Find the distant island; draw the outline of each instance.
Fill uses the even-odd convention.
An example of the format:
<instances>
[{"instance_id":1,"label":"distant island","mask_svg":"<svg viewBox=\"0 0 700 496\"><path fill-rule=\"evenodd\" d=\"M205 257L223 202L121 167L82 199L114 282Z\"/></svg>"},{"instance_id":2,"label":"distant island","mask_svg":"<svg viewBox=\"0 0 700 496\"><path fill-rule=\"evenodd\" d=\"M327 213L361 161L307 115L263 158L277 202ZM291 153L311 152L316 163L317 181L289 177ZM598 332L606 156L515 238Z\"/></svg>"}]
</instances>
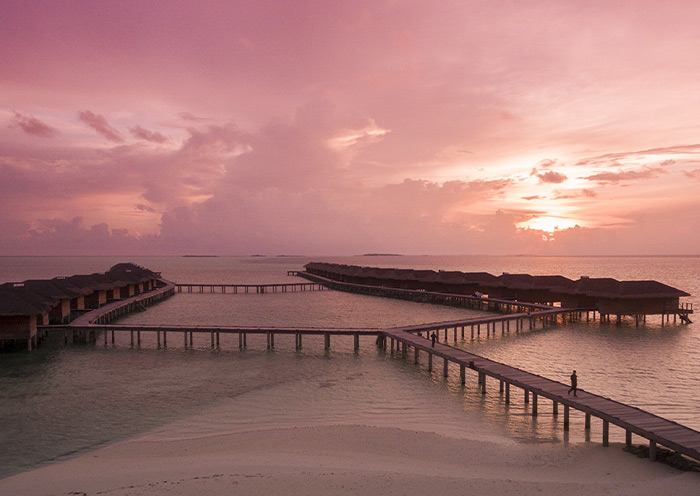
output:
<instances>
[{"instance_id":1,"label":"distant island","mask_svg":"<svg viewBox=\"0 0 700 496\"><path fill-rule=\"evenodd\" d=\"M394 257L399 257L404 256L400 254L388 253L367 253L365 254L360 255L366 257L375 256Z\"/></svg>"}]
</instances>

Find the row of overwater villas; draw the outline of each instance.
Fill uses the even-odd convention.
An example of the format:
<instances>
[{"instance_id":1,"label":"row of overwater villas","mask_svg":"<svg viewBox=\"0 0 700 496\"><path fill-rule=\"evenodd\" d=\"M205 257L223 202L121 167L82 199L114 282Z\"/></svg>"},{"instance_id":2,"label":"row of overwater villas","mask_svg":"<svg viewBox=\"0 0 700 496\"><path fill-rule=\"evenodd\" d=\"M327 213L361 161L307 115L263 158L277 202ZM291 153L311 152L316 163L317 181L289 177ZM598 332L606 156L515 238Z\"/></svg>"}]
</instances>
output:
<instances>
[{"instance_id":1,"label":"row of overwater villas","mask_svg":"<svg viewBox=\"0 0 700 496\"><path fill-rule=\"evenodd\" d=\"M37 344L37 325L66 324L83 313L114 301L131 297L155 289L160 279L160 274L131 263L121 263L114 266L106 272L66 277L58 277L47 280L29 280L17 283L7 283L0 285L0 347L4 348L6 343L28 342L29 350Z\"/></svg>"},{"instance_id":2,"label":"row of overwater villas","mask_svg":"<svg viewBox=\"0 0 700 496\"><path fill-rule=\"evenodd\" d=\"M422 290L464 295L473 295L493 298L562 306L568 308L592 308L605 315L640 315L659 314L663 315L692 313L692 307L688 303L681 308L680 298L690 296L690 294L656 281L620 281L610 278L593 278L584 276L575 281L559 275L504 274L497 276L484 272L441 271L367 267L329 263L311 262L304 267L308 273L340 282L414 290Z\"/></svg>"}]
</instances>

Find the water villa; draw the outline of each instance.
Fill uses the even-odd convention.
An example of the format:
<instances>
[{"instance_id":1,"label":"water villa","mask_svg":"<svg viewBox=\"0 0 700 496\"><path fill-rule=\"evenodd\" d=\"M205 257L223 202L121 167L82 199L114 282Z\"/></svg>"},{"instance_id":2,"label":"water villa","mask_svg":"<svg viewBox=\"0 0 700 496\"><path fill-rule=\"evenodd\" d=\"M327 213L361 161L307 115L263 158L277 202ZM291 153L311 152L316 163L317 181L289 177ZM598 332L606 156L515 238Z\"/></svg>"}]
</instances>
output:
<instances>
[{"instance_id":1,"label":"water villa","mask_svg":"<svg viewBox=\"0 0 700 496\"><path fill-rule=\"evenodd\" d=\"M656 281L620 281L610 278L592 278L584 276L575 281L559 275L504 274L497 276L483 272L468 273L464 272L365 267L330 263L313 262L305 265L306 275L317 276L324 279L353 285L473 296L575 309L580 308L593 309L600 314L602 320L610 320L610 316L615 316L618 324L624 316L633 316L637 322L645 320L647 315L662 315L662 320L679 317L683 322L690 323L689 314L693 313L692 304L680 302L680 297L690 297L688 293Z\"/></svg>"},{"instance_id":2,"label":"water villa","mask_svg":"<svg viewBox=\"0 0 700 496\"><path fill-rule=\"evenodd\" d=\"M103 306L114 301L131 297L137 294L148 292L163 284L160 274L131 263L121 263L114 266L104 273L66 277L58 277L48 280L30 280L14 283L7 283L0 285L0 350L7 345L15 345L19 343L26 343L26 347L30 350L37 345L38 335L38 326L58 324L67 324L86 312Z\"/></svg>"}]
</instances>

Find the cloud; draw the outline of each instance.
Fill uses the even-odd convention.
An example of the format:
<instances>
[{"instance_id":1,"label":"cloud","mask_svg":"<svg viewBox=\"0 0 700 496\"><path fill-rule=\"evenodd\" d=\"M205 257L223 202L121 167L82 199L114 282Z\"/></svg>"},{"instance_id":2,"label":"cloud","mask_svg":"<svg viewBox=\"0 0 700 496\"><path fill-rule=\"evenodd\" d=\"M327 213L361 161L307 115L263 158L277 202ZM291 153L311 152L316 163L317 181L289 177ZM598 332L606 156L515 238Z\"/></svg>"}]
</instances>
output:
<instances>
[{"instance_id":1,"label":"cloud","mask_svg":"<svg viewBox=\"0 0 700 496\"><path fill-rule=\"evenodd\" d=\"M591 175L582 178L589 181L593 181L601 183L607 183L616 184L625 181L631 181L644 180L658 177L659 174L667 172L663 168L659 167L655 168L648 167L641 170L628 170L617 172L604 172Z\"/></svg>"},{"instance_id":2,"label":"cloud","mask_svg":"<svg viewBox=\"0 0 700 496\"><path fill-rule=\"evenodd\" d=\"M123 142L124 140L120 133L108 123L104 116L91 112L89 110L78 112L79 119L85 124L107 139L114 142Z\"/></svg>"},{"instance_id":3,"label":"cloud","mask_svg":"<svg viewBox=\"0 0 700 496\"><path fill-rule=\"evenodd\" d=\"M540 161L539 161L537 165L537 167L547 168L557 164L559 160L553 159L544 159Z\"/></svg>"},{"instance_id":4,"label":"cloud","mask_svg":"<svg viewBox=\"0 0 700 496\"><path fill-rule=\"evenodd\" d=\"M691 179L700 180L700 169L694 169L696 170L688 171L683 171L684 176L689 178Z\"/></svg>"},{"instance_id":5,"label":"cloud","mask_svg":"<svg viewBox=\"0 0 700 496\"><path fill-rule=\"evenodd\" d=\"M35 136L46 138L52 137L60 133L59 131L34 117L23 115L17 112L14 112L14 116L12 120L14 124L22 129L26 133Z\"/></svg>"},{"instance_id":6,"label":"cloud","mask_svg":"<svg viewBox=\"0 0 700 496\"><path fill-rule=\"evenodd\" d=\"M565 194L555 190L554 200L570 199L574 199L578 198L585 197L593 198L598 196L594 190L588 189L583 189L577 193L571 193Z\"/></svg>"},{"instance_id":7,"label":"cloud","mask_svg":"<svg viewBox=\"0 0 700 496\"><path fill-rule=\"evenodd\" d=\"M372 118L369 122L365 127L358 129L346 129L334 137L329 140L329 146L338 149L344 149L359 145L372 143L378 141L391 130L378 127Z\"/></svg>"},{"instance_id":8,"label":"cloud","mask_svg":"<svg viewBox=\"0 0 700 496\"><path fill-rule=\"evenodd\" d=\"M0 251L4 253L20 253L32 255L86 255L90 254L113 255L142 252L147 244L158 241L148 237L142 238L135 236L124 229L111 229L106 223L100 223L85 227L81 217L75 217L70 220L54 219L46 219L38 222L37 226L30 229L24 224L24 232L20 231L21 225L16 223L0 221L0 228L11 228L6 239L0 239Z\"/></svg>"},{"instance_id":9,"label":"cloud","mask_svg":"<svg viewBox=\"0 0 700 496\"><path fill-rule=\"evenodd\" d=\"M541 183L558 184L562 183L567 180L567 176L563 174L552 171L546 171L548 172L536 174L539 179Z\"/></svg>"},{"instance_id":10,"label":"cloud","mask_svg":"<svg viewBox=\"0 0 700 496\"><path fill-rule=\"evenodd\" d=\"M545 197L538 195L530 195L532 196L526 196L521 198L527 201L530 201L535 200L544 199Z\"/></svg>"},{"instance_id":11,"label":"cloud","mask_svg":"<svg viewBox=\"0 0 700 496\"><path fill-rule=\"evenodd\" d=\"M609 153L579 160L575 165L584 166L619 166L629 159L637 159L654 156L681 155L695 155L700 154L700 144L689 144L687 145L678 145L633 151ZM671 159L665 159L661 165L671 165L676 162Z\"/></svg>"},{"instance_id":12,"label":"cloud","mask_svg":"<svg viewBox=\"0 0 700 496\"><path fill-rule=\"evenodd\" d=\"M168 140L166 136L158 132L151 131L144 128L139 125L129 128L129 130L133 136L147 141L158 143L162 143Z\"/></svg>"}]
</instances>

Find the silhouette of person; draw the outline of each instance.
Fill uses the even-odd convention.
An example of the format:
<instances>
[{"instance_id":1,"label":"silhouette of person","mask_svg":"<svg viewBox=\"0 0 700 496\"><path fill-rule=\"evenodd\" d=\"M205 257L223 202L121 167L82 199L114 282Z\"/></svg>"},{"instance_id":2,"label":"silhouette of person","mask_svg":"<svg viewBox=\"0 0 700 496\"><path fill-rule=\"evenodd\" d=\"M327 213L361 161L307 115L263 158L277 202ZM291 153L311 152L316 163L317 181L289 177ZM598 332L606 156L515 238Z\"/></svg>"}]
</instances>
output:
<instances>
[{"instance_id":1,"label":"silhouette of person","mask_svg":"<svg viewBox=\"0 0 700 496\"><path fill-rule=\"evenodd\" d=\"M574 396L577 396L577 375L575 370L574 370L570 377L571 383L571 387L568 392L567 394L569 394L573 391Z\"/></svg>"},{"instance_id":2,"label":"silhouette of person","mask_svg":"<svg viewBox=\"0 0 700 496\"><path fill-rule=\"evenodd\" d=\"M433 332L431 336L432 346L434 348L437 338L437 336L435 332Z\"/></svg>"}]
</instances>

